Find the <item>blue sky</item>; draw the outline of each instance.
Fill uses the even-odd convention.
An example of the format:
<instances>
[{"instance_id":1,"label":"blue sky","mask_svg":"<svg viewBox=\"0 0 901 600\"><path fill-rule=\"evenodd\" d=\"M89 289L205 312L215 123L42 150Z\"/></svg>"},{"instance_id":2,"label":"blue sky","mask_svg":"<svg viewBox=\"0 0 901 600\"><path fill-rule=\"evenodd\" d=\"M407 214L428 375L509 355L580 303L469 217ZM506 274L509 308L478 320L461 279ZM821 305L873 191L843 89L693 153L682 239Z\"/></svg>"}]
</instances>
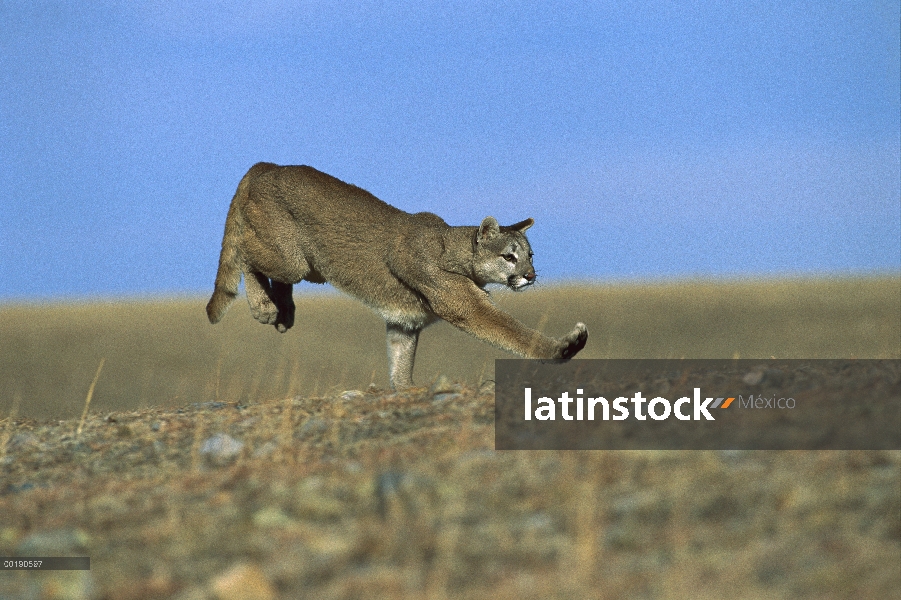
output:
<instances>
[{"instance_id":1,"label":"blue sky","mask_svg":"<svg viewBox=\"0 0 901 600\"><path fill-rule=\"evenodd\" d=\"M901 50L898 2L435 2L211 1L196 2L0 2L0 275L0 299L16 299L210 292L227 208L241 175L256 161L311 165L363 188L406 211L435 211L452 225L475 224L489 213L505 223L535 217L530 234L541 279L634 279L901 271Z\"/></svg>"}]
</instances>

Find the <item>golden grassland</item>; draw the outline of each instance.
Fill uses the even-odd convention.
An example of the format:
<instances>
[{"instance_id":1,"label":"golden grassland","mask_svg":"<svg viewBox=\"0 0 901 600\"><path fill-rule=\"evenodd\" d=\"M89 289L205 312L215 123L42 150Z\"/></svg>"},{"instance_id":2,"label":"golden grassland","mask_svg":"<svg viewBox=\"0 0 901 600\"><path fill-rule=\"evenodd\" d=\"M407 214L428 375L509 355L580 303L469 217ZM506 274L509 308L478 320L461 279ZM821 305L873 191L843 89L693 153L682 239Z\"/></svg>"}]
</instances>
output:
<instances>
[{"instance_id":1,"label":"golden grassland","mask_svg":"<svg viewBox=\"0 0 901 600\"><path fill-rule=\"evenodd\" d=\"M901 451L494 451L493 357L508 357L445 325L424 332L415 377L422 387L394 394L387 391L384 325L363 307L341 296L299 296L296 328L283 335L253 322L243 301L215 328L205 321L204 300L4 306L0 315L0 556L90 555L91 571L0 572L0 598L100 600L370 599L568 599L572 598L873 600L894 597L901 583ZM498 305L553 336L584 320L592 332L583 357L899 358L901 354L901 278L871 278L551 287L518 294L497 294ZM896 392L901 386L897 365L891 364L878 384Z\"/></svg>"},{"instance_id":2,"label":"golden grassland","mask_svg":"<svg viewBox=\"0 0 901 600\"><path fill-rule=\"evenodd\" d=\"M383 321L358 302L337 294L304 295L302 286L297 296L296 326L285 335L254 322L242 297L234 303L222 323L211 327L204 314L205 299L0 305L0 414L7 414L15 402L20 415L47 418L80 416L85 396L101 360L106 360L91 401L93 410L126 410L152 406L176 406L213 400L251 402L274 398L365 388L371 383L387 388L387 363ZM601 285L549 286L519 293L495 292L497 305L550 335L562 335L578 320L588 324L591 338L579 358L897 358L901 352L901 277L860 277L856 278ZM493 377L493 359L511 357L441 322L422 332L414 379L426 385L440 374L474 386Z\"/></svg>"}]
</instances>

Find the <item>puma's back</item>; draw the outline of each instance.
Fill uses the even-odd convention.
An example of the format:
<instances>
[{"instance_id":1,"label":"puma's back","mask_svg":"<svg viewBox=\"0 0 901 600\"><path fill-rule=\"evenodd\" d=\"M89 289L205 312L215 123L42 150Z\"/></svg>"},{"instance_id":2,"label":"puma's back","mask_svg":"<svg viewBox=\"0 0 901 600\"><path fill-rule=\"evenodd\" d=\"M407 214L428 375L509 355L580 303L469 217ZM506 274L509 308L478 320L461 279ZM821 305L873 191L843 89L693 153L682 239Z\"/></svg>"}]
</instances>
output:
<instances>
[{"instance_id":1,"label":"puma's back","mask_svg":"<svg viewBox=\"0 0 901 600\"><path fill-rule=\"evenodd\" d=\"M290 284L305 280L318 283L326 282L362 300L380 312L421 312L419 299L391 273L390 258L399 249L405 254L411 239L425 230L433 234L450 228L438 216L427 214L411 215L385 203L366 191L306 166L270 169L252 178L247 195L238 200L239 212L244 217L244 231L242 239L243 259L247 267L271 279Z\"/></svg>"},{"instance_id":2,"label":"puma's back","mask_svg":"<svg viewBox=\"0 0 901 600\"><path fill-rule=\"evenodd\" d=\"M265 272L288 283L296 283L313 271L338 286L363 278L379 262L383 262L393 224L402 211L391 206L364 190L306 166L271 169L251 179L247 196L239 201L240 210L250 231L245 234L245 243L249 243L248 256L250 262Z\"/></svg>"},{"instance_id":3,"label":"puma's back","mask_svg":"<svg viewBox=\"0 0 901 600\"><path fill-rule=\"evenodd\" d=\"M580 350L588 334L581 325L562 341L552 339L526 327L495 308L481 288L492 282L519 289L535 282L531 248L523 232L534 223L531 219L503 228L490 216L477 227L452 227L432 213L409 214L387 204L366 191L306 166L281 167L261 162L250 169L240 183L228 213L215 291L206 309L211 322L217 323L236 294L242 271L252 315L261 323L272 324L283 333L295 323L291 286L303 280L318 283L328 282L363 301L387 320L389 335L389 354L392 358L392 385L407 385L419 330L438 319L444 319L490 343L525 356L564 357ZM406 375L394 373L401 356L409 356L409 363L398 366Z\"/></svg>"}]
</instances>

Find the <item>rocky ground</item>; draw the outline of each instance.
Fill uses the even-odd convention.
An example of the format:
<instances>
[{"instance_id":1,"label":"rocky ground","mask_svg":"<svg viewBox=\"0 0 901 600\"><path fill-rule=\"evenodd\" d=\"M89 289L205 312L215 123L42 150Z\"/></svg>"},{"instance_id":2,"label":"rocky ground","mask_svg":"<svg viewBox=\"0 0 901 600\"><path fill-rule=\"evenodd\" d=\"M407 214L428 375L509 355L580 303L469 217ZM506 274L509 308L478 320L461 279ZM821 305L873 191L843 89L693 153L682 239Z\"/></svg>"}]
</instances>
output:
<instances>
[{"instance_id":1,"label":"rocky ground","mask_svg":"<svg viewBox=\"0 0 901 600\"><path fill-rule=\"evenodd\" d=\"M608 452L494 451L494 397L490 385L476 389L439 380L434 386L397 394L377 389L259 403L209 402L180 408L92 414L85 420L41 421L14 418L0 421L0 556L88 555L91 571L0 572L0 598L180 599L359 598L743 598L878 599L898 597L901 577L901 451L612 451Z\"/></svg>"}]
</instances>

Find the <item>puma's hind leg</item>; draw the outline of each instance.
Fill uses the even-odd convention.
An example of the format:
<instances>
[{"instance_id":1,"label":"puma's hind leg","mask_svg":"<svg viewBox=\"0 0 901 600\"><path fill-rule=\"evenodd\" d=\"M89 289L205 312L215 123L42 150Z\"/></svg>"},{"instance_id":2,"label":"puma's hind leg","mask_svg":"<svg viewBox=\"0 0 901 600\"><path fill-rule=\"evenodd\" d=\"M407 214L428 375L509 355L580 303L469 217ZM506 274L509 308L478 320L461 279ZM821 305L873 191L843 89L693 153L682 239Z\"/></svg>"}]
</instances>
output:
<instances>
[{"instance_id":1,"label":"puma's hind leg","mask_svg":"<svg viewBox=\"0 0 901 600\"><path fill-rule=\"evenodd\" d=\"M283 283L272 279L271 283L272 299L278 311L277 319L274 324L276 328L279 332L284 333L293 326L295 315L295 306L292 295L292 284Z\"/></svg>"},{"instance_id":2,"label":"puma's hind leg","mask_svg":"<svg viewBox=\"0 0 901 600\"><path fill-rule=\"evenodd\" d=\"M279 308L273 300L273 293L269 278L260 272L247 270L245 273L245 290L251 313L254 319L263 324L270 324L275 325L279 314Z\"/></svg>"},{"instance_id":3,"label":"puma's hind leg","mask_svg":"<svg viewBox=\"0 0 901 600\"><path fill-rule=\"evenodd\" d=\"M284 333L293 326L295 315L295 306L292 295L292 285L273 280L272 281L260 272L251 271L245 278L246 293L252 316L262 324L272 324L279 332Z\"/></svg>"},{"instance_id":4,"label":"puma's hind leg","mask_svg":"<svg viewBox=\"0 0 901 600\"><path fill-rule=\"evenodd\" d=\"M300 253L294 242L273 235L263 243L254 231L244 238L244 248L246 264L245 284L252 315L260 323L273 325L279 332L284 333L293 326L295 317L295 306L292 296L293 284L305 279L311 273L311 266Z\"/></svg>"}]
</instances>

